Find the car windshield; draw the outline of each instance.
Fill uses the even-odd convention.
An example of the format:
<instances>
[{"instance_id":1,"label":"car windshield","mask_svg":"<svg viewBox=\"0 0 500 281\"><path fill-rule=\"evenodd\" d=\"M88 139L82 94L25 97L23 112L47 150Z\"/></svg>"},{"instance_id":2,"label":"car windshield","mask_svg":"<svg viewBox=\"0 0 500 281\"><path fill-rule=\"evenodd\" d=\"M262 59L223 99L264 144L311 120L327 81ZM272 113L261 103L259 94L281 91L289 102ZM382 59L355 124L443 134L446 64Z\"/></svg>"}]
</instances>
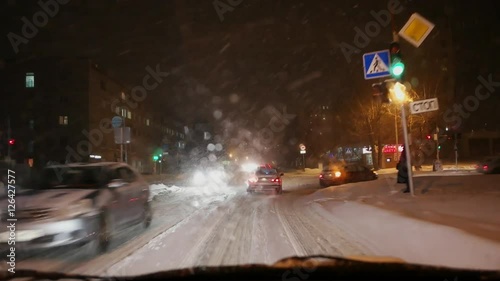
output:
<instances>
[{"instance_id":1,"label":"car windshield","mask_svg":"<svg viewBox=\"0 0 500 281\"><path fill-rule=\"evenodd\" d=\"M107 175L102 167L73 167L55 166L57 167L47 168L42 172L39 188L42 189L73 188L95 188L104 185L109 179Z\"/></svg>"},{"instance_id":2,"label":"car windshield","mask_svg":"<svg viewBox=\"0 0 500 281\"><path fill-rule=\"evenodd\" d=\"M198 266L206 268L229 265L270 264L289 256L392 257L411 263L478 269L500 269L500 161L490 159L500 154L500 0L465 1L459 0L1 0L0 5L0 251L1 271L27 269L114 277L139 275ZM277 279L311 281L314 277L294 272ZM17 220L11 232L8 219Z\"/></svg>"},{"instance_id":3,"label":"car windshield","mask_svg":"<svg viewBox=\"0 0 500 281\"><path fill-rule=\"evenodd\" d=\"M272 168L260 168L256 171L256 175L277 175L278 173L278 171L276 169Z\"/></svg>"}]
</instances>

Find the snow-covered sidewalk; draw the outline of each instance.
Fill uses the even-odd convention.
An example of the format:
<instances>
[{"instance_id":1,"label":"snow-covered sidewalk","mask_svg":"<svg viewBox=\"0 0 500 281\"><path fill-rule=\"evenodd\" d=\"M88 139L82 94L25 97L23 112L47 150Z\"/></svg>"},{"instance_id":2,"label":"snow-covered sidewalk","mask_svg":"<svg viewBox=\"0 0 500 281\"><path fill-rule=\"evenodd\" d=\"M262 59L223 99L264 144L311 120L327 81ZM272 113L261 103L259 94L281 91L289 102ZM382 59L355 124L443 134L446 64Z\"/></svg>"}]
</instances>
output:
<instances>
[{"instance_id":1,"label":"snow-covered sidewalk","mask_svg":"<svg viewBox=\"0 0 500 281\"><path fill-rule=\"evenodd\" d=\"M423 174L414 178L415 197L401 192L405 185L396 184L395 174L381 175L379 179L375 181L356 183L326 188L314 194L317 199L328 200L328 198L347 202L352 201L367 204L395 212L405 216L456 228L493 241L500 242L500 184L500 175L468 175L442 174L437 173L431 176Z\"/></svg>"}]
</instances>

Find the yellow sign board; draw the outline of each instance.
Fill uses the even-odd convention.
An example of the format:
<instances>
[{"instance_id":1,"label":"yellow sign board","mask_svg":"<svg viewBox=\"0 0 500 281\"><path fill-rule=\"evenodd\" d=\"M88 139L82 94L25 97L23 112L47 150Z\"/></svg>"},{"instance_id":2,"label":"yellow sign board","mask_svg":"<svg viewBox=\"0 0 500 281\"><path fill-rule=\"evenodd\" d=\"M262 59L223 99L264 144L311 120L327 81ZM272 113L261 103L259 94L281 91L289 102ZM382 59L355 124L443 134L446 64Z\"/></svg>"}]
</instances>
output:
<instances>
[{"instance_id":1,"label":"yellow sign board","mask_svg":"<svg viewBox=\"0 0 500 281\"><path fill-rule=\"evenodd\" d=\"M427 37L430 33L434 27L434 24L430 22L421 16L417 13L414 13L410 18L403 28L400 30L399 35L410 43L416 47L419 47L422 43Z\"/></svg>"}]
</instances>

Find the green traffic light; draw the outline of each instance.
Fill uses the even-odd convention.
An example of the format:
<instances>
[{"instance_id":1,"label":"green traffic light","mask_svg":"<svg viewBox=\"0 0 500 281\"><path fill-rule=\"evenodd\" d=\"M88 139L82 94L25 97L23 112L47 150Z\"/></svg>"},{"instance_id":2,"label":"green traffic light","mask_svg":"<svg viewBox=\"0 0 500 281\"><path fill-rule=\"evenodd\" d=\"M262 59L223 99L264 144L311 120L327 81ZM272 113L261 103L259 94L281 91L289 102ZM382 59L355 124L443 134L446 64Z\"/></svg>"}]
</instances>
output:
<instances>
[{"instance_id":1,"label":"green traffic light","mask_svg":"<svg viewBox=\"0 0 500 281\"><path fill-rule=\"evenodd\" d=\"M394 77L398 77L402 75L404 71L405 67L404 63L400 62L396 62L398 63L393 64L391 68L391 72Z\"/></svg>"},{"instance_id":2,"label":"green traffic light","mask_svg":"<svg viewBox=\"0 0 500 281\"><path fill-rule=\"evenodd\" d=\"M154 157L153 155L153 160L156 161L158 160L158 156L156 154Z\"/></svg>"}]
</instances>

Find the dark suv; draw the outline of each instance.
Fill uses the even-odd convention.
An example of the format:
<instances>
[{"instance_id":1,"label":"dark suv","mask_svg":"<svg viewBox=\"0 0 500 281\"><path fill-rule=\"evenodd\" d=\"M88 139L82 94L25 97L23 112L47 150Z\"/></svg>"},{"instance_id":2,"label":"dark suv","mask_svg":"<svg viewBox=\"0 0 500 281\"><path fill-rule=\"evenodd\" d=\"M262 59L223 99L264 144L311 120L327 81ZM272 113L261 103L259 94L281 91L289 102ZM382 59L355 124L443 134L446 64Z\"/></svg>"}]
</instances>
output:
<instances>
[{"instance_id":1,"label":"dark suv","mask_svg":"<svg viewBox=\"0 0 500 281\"><path fill-rule=\"evenodd\" d=\"M343 183L373 180L378 179L378 174L371 169L363 165L352 163L354 164L331 165L326 166L320 174L319 177L319 182L320 186L325 187L332 185L345 184Z\"/></svg>"}]
</instances>

